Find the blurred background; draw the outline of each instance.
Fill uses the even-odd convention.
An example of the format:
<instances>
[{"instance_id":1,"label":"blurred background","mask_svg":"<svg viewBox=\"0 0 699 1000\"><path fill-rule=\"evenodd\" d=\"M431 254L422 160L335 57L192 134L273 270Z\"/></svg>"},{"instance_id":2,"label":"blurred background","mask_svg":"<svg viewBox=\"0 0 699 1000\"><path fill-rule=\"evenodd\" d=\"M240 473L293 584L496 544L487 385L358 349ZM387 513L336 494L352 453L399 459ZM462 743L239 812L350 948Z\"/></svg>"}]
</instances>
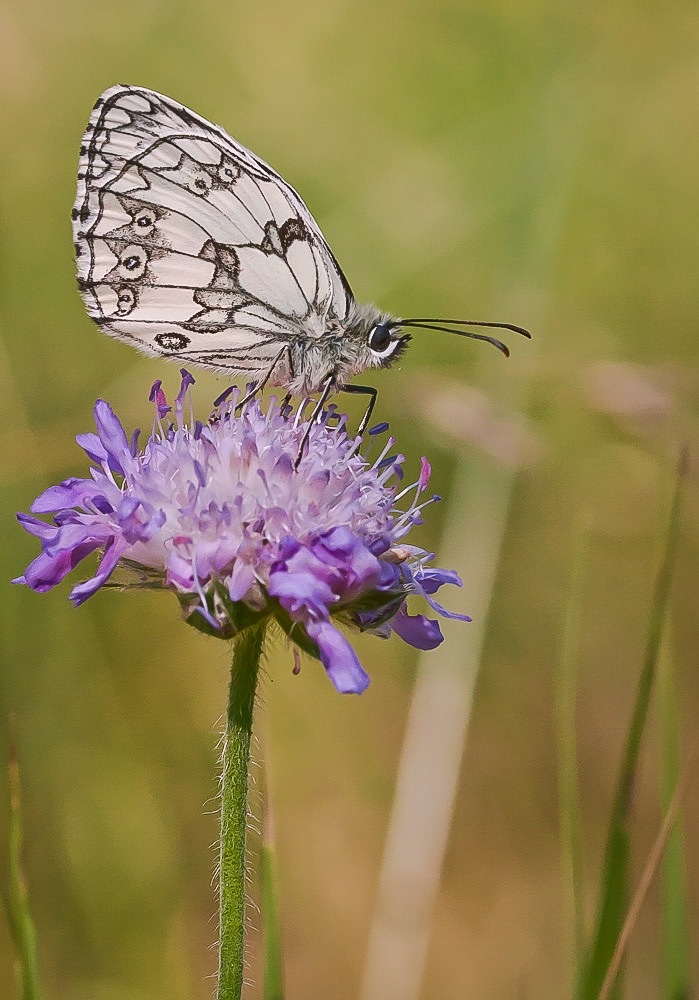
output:
<instances>
[{"instance_id":1,"label":"blurred background","mask_svg":"<svg viewBox=\"0 0 699 1000\"><path fill-rule=\"evenodd\" d=\"M203 1000L213 992L216 747L227 688L228 648L183 626L170 595L102 593L73 611L66 584L44 597L10 584L39 550L13 519L48 485L87 469L73 436L91 429L93 400L107 397L128 427L150 427L149 385L160 376L173 394L178 371L100 335L85 315L75 286L70 227L78 147L91 107L102 89L121 81L164 92L222 126L272 164L299 190L321 225L357 296L399 314L510 320L533 330L532 343L512 337L509 362L486 345L434 333L417 334L399 369L379 374L377 419L388 419L412 470L429 454L442 504L431 508L415 540L462 574L467 586L444 600L478 619L447 631L451 658L418 659L402 642L357 641L373 683L362 698L339 697L318 665L307 661L297 678L282 644L270 651L260 697L257 760L268 763L276 818L289 998L369 998L367 957L397 771L416 677L450 676L464 708L438 770L455 774L454 802L430 924L421 1000L567 996L573 968L571 903L560 848L557 794L556 705L563 620L575 546L585 537L576 684L587 914L592 915L608 813L641 658L680 447L696 455L699 362L696 273L699 225L699 11L687 0L658 5L447 0L231 3L10 0L0 8L1 208L0 324L1 562L0 756L5 756L7 712L16 714L24 799L28 870L46 997L92 1000ZM682 742L691 739L699 709L696 463L688 476L666 655L677 677ZM658 997L658 899L652 890L630 945L629 997ZM661 820L657 748L650 741L634 803L634 871L639 872ZM694 782L685 813L691 907L699 927L699 788ZM14 997L10 935L0 919L0 996ZM195 396L203 416L223 384L200 372ZM440 760L440 718L427 729L423 760ZM0 857L7 858L5 794L0 797ZM259 936L250 934L251 979L258 983Z\"/></svg>"}]
</instances>

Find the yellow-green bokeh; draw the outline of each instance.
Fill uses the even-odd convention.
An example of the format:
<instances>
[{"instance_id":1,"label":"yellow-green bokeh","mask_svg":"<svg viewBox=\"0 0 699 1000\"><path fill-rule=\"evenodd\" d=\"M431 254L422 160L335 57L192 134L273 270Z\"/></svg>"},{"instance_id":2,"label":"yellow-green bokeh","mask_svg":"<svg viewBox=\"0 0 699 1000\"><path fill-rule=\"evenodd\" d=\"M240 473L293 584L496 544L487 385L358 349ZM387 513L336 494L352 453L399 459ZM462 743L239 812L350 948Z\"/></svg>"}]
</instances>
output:
<instances>
[{"instance_id":1,"label":"yellow-green bokeh","mask_svg":"<svg viewBox=\"0 0 699 1000\"><path fill-rule=\"evenodd\" d=\"M696 276L699 241L699 11L690 2L566 4L545 0L362 2L24 2L10 1L0 15L0 220L0 396L2 581L19 574L38 548L13 520L45 486L87 468L73 436L89 429L94 398L108 398L128 426L150 426L149 384L159 376L174 390L178 372L101 336L86 317L75 286L70 227L78 144L92 104L102 89L121 81L166 92L224 127L274 165L304 195L359 296L400 314L513 320L533 328L534 342L516 341L509 362L486 346L430 333L416 338L400 369L377 375L379 419L388 419L412 468L426 452L447 505L457 451L478 476L505 451L521 460L497 574L487 640L428 961L424 1000L527 996L559 1000L570 973L568 912L557 841L554 693L560 629L577 523L587 518L592 529L582 612L578 718L589 903L593 900L604 827L639 663L677 453L684 442L696 453L699 376ZM184 628L168 595L103 593L73 611L64 586L43 597L4 582L1 614L0 728L10 709L17 715L30 881L47 1000L192 1000L211 996L215 905L209 882L214 861L217 722L225 706L227 648ZM338 697L317 665L307 662L298 678L282 645L269 656L261 698L275 795L289 997L348 999L357 993L415 660L406 646L362 638L359 645L373 684L361 699ZM691 730L699 706L696 464L688 488L671 618L683 720ZM658 916L652 897L637 929L630 969L630 997L647 1000L658 995ZM637 795L636 841L639 866L659 823L657 758L650 748ZM13 996L10 936L0 920L0 996ZM444 508L431 510L419 540L438 547ZM200 373L196 395L203 413L222 384ZM699 835L696 789L689 803L688 844ZM459 420L439 417L445 399L470 406ZM694 913L699 912L696 856L689 854Z\"/></svg>"}]
</instances>

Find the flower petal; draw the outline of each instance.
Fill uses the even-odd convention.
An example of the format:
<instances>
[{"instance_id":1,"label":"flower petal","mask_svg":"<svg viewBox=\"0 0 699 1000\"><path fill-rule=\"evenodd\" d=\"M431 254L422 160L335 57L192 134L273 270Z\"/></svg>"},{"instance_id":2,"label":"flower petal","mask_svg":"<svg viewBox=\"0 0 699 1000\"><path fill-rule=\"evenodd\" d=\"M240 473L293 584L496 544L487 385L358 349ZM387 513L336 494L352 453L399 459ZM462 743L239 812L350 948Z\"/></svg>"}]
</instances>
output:
<instances>
[{"instance_id":1,"label":"flower petal","mask_svg":"<svg viewBox=\"0 0 699 1000\"><path fill-rule=\"evenodd\" d=\"M322 621L309 623L306 627L307 634L317 644L322 662L335 688L341 693L361 693L368 687L370 679L363 669L353 648L344 635L328 622Z\"/></svg>"},{"instance_id":2,"label":"flower petal","mask_svg":"<svg viewBox=\"0 0 699 1000\"><path fill-rule=\"evenodd\" d=\"M43 539L52 540L58 530L55 524L48 523L32 516L20 512L16 514L17 519L24 529L31 534Z\"/></svg>"},{"instance_id":3,"label":"flower petal","mask_svg":"<svg viewBox=\"0 0 699 1000\"><path fill-rule=\"evenodd\" d=\"M56 511L66 507L81 506L83 501L86 486L94 488L94 483L88 480L72 477L59 484L48 488L34 500L30 509L35 513L47 513Z\"/></svg>"},{"instance_id":4,"label":"flower petal","mask_svg":"<svg viewBox=\"0 0 699 1000\"><path fill-rule=\"evenodd\" d=\"M98 571L94 577L75 586L71 591L69 596L75 607L79 606L97 591L109 577L115 568L128 545L113 536L107 542L102 559L99 566Z\"/></svg>"},{"instance_id":5,"label":"flower petal","mask_svg":"<svg viewBox=\"0 0 699 1000\"><path fill-rule=\"evenodd\" d=\"M37 592L44 593L56 586L78 563L101 545L101 541L94 538L72 548L59 549L51 555L45 552L40 553L30 564L20 582L24 583Z\"/></svg>"},{"instance_id":6,"label":"flower petal","mask_svg":"<svg viewBox=\"0 0 699 1000\"><path fill-rule=\"evenodd\" d=\"M438 621L429 619L421 614L411 616L403 606L390 621L391 628L406 642L413 647L423 650L430 650L435 648L444 640Z\"/></svg>"},{"instance_id":7,"label":"flower petal","mask_svg":"<svg viewBox=\"0 0 699 1000\"><path fill-rule=\"evenodd\" d=\"M456 572L435 568L426 568L422 566L412 575L412 589L426 599L432 609L442 616L450 619L470 622L473 618L464 614L450 611L434 599L431 595L437 591L442 585L447 584L462 586L462 580Z\"/></svg>"},{"instance_id":8,"label":"flower petal","mask_svg":"<svg viewBox=\"0 0 699 1000\"><path fill-rule=\"evenodd\" d=\"M149 512L146 506L141 500L126 496L122 500L116 513L116 518L121 529L125 541L130 545L140 542L146 542L161 528L166 519L165 512L161 510Z\"/></svg>"},{"instance_id":9,"label":"flower petal","mask_svg":"<svg viewBox=\"0 0 699 1000\"><path fill-rule=\"evenodd\" d=\"M425 594L430 594L434 593L443 585L448 584L463 587L463 582L459 574L454 571L441 569L433 567L425 567L416 573L414 578Z\"/></svg>"},{"instance_id":10,"label":"flower petal","mask_svg":"<svg viewBox=\"0 0 699 1000\"><path fill-rule=\"evenodd\" d=\"M290 571L285 563L278 563L272 568L268 589L270 595L278 598L281 605L294 617L301 618L306 611L320 617L327 617L330 605L336 602L335 593L320 575L313 572L310 568L302 570Z\"/></svg>"},{"instance_id":11,"label":"flower petal","mask_svg":"<svg viewBox=\"0 0 699 1000\"><path fill-rule=\"evenodd\" d=\"M109 467L113 472L124 473L122 462L125 457L130 455L130 446L122 424L109 404L101 398L95 402L94 415L98 436L107 453Z\"/></svg>"}]
</instances>

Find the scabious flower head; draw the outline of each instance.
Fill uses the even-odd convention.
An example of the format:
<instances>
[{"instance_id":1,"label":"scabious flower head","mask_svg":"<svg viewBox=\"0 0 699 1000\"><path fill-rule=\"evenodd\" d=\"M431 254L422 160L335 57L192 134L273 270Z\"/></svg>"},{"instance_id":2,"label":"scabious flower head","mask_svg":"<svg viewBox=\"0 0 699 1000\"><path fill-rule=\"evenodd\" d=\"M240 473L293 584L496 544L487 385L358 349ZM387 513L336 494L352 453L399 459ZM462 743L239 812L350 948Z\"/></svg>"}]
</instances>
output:
<instances>
[{"instance_id":1,"label":"scabious flower head","mask_svg":"<svg viewBox=\"0 0 699 1000\"><path fill-rule=\"evenodd\" d=\"M387 457L392 438L372 464L359 453L360 439L350 438L332 406L309 428L302 405L296 413L272 400L264 411L255 400L237 414L238 389L229 389L216 402L208 423L193 420L190 410L191 375L183 369L181 387L174 406L174 421L160 382L154 384L150 397L157 410L152 434L140 450L136 431L130 439L109 404L99 399L94 408L96 431L76 437L93 464L88 478L71 478L46 490L31 504L32 515L17 515L22 526L40 539L42 551L17 581L41 593L53 588L90 552L102 552L96 574L72 588L70 598L78 606L108 582L117 568L138 573L142 585L170 587L177 595L188 621L203 631L229 639L254 621L273 617L297 646L321 660L338 691L361 692L370 682L340 624L386 636L393 632L415 647L430 650L443 640L437 621L406 610L408 596L419 594L440 614L468 620L439 606L432 596L444 583L462 585L457 573L429 567L430 554L403 541L419 520L431 468L424 458L418 482L401 490L402 456ZM51 513L52 524L33 515ZM296 468L299 450L306 434L306 445Z\"/></svg>"}]
</instances>

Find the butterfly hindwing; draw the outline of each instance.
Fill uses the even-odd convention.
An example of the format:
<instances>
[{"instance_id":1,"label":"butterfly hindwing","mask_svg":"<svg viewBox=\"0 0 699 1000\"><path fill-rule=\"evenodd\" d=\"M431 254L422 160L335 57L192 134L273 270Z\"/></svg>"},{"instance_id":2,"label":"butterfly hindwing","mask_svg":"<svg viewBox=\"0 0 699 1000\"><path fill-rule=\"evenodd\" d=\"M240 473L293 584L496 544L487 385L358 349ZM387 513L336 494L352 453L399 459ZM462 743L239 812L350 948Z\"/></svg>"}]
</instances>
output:
<instances>
[{"instance_id":1,"label":"butterfly hindwing","mask_svg":"<svg viewBox=\"0 0 699 1000\"><path fill-rule=\"evenodd\" d=\"M135 343L148 353L175 355L178 359L254 375L266 370L282 348L302 330L321 335L329 318L345 319L353 299L343 274L304 202L270 167L214 125L167 98L147 90L122 86L105 91L93 110L81 150L77 198L73 218L80 289L90 314L106 331Z\"/></svg>"}]
</instances>

